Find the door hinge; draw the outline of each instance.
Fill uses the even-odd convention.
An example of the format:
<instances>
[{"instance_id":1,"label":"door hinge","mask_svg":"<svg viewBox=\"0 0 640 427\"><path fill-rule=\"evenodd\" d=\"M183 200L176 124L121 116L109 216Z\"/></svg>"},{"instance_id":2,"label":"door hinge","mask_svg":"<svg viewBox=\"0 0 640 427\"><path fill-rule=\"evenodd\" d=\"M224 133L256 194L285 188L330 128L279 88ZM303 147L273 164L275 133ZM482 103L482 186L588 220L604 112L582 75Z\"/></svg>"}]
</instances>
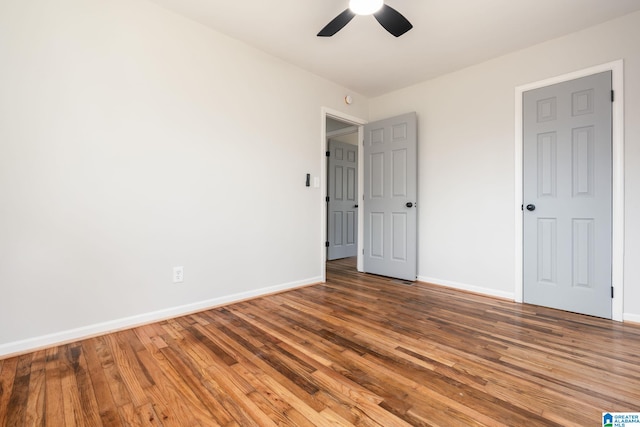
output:
<instances>
[{"instance_id":1,"label":"door hinge","mask_svg":"<svg viewBox=\"0 0 640 427\"><path fill-rule=\"evenodd\" d=\"M614 296L614 288L612 285L611 290L611 297L613 300Z\"/></svg>"},{"instance_id":2,"label":"door hinge","mask_svg":"<svg viewBox=\"0 0 640 427\"><path fill-rule=\"evenodd\" d=\"M326 157L330 157L330 151L326 151Z\"/></svg>"},{"instance_id":3,"label":"door hinge","mask_svg":"<svg viewBox=\"0 0 640 427\"><path fill-rule=\"evenodd\" d=\"M524 209L524 205L522 203L521 207L521 211L525 210Z\"/></svg>"},{"instance_id":4,"label":"door hinge","mask_svg":"<svg viewBox=\"0 0 640 427\"><path fill-rule=\"evenodd\" d=\"M327 247L327 249L330 245L329 241L326 241L325 243L325 247Z\"/></svg>"},{"instance_id":5,"label":"door hinge","mask_svg":"<svg viewBox=\"0 0 640 427\"><path fill-rule=\"evenodd\" d=\"M327 203L330 202L330 197L328 196L327 195L326 200Z\"/></svg>"},{"instance_id":6,"label":"door hinge","mask_svg":"<svg viewBox=\"0 0 640 427\"><path fill-rule=\"evenodd\" d=\"M611 102L614 102L615 99L614 90L611 90Z\"/></svg>"}]
</instances>

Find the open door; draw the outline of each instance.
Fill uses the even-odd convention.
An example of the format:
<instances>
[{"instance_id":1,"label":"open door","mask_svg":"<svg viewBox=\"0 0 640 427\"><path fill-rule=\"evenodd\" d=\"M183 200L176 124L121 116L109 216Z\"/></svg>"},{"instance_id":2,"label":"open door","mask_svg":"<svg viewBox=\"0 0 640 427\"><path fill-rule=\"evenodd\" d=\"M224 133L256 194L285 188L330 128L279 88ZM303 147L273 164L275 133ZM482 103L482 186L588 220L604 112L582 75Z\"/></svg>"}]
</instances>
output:
<instances>
[{"instance_id":1,"label":"open door","mask_svg":"<svg viewBox=\"0 0 640 427\"><path fill-rule=\"evenodd\" d=\"M417 118L415 112L367 124L364 129L364 272L371 273L415 282L417 275Z\"/></svg>"}]
</instances>

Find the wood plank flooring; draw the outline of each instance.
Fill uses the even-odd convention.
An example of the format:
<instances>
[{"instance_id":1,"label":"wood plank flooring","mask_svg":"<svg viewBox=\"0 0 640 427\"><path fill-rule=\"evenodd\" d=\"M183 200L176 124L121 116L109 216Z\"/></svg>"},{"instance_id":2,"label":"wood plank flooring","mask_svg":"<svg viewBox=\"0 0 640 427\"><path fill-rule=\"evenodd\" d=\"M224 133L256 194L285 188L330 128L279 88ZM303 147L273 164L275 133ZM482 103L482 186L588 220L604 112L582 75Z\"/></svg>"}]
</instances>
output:
<instances>
[{"instance_id":1,"label":"wood plank flooring","mask_svg":"<svg viewBox=\"0 0 640 427\"><path fill-rule=\"evenodd\" d=\"M602 411L640 411L640 327L527 305L523 305L420 283L409 286L384 278L356 273L353 259L328 263L328 283L261 298L0 361L0 426L332 426L600 426Z\"/></svg>"}]
</instances>

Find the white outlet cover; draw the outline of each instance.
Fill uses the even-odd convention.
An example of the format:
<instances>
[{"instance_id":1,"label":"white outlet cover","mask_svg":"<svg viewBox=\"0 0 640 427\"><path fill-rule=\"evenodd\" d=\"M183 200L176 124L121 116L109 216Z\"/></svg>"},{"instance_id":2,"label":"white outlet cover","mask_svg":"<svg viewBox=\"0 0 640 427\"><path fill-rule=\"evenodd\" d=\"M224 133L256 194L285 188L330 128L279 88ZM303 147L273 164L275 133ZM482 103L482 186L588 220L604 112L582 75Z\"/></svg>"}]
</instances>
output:
<instances>
[{"instance_id":1,"label":"white outlet cover","mask_svg":"<svg viewBox=\"0 0 640 427\"><path fill-rule=\"evenodd\" d=\"M173 282L175 283L179 283L183 282L184 276L183 266L178 266L173 268Z\"/></svg>"}]
</instances>

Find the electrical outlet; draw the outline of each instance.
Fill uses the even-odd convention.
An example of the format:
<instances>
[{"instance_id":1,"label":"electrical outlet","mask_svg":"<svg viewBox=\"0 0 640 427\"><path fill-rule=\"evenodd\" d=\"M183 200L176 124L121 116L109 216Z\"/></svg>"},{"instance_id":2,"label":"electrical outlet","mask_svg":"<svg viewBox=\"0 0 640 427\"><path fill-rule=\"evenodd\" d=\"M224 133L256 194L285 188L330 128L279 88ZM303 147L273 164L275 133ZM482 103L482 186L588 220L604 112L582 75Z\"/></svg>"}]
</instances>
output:
<instances>
[{"instance_id":1,"label":"electrical outlet","mask_svg":"<svg viewBox=\"0 0 640 427\"><path fill-rule=\"evenodd\" d=\"M173 283L182 283L184 278L183 270L183 266L178 266L173 268Z\"/></svg>"}]
</instances>

